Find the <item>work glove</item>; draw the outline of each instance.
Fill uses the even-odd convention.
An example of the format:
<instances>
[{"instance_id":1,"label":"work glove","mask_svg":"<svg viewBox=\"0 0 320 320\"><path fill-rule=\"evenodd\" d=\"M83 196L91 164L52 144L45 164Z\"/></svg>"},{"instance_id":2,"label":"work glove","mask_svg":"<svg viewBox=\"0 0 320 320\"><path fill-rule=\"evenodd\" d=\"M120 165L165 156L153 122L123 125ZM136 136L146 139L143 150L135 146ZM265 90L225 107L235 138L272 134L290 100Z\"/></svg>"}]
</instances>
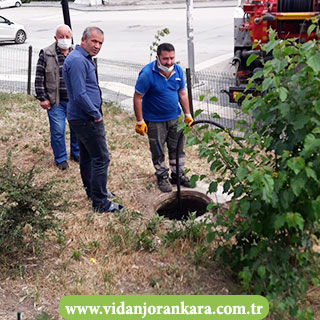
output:
<instances>
[{"instance_id":1,"label":"work glove","mask_svg":"<svg viewBox=\"0 0 320 320\"><path fill-rule=\"evenodd\" d=\"M148 131L148 128L145 122L144 121L144 120L140 121L136 123L135 131L139 134L143 136L144 136L145 132L147 135Z\"/></svg>"},{"instance_id":2,"label":"work glove","mask_svg":"<svg viewBox=\"0 0 320 320\"><path fill-rule=\"evenodd\" d=\"M191 115L192 114L185 114L184 121L184 122L188 125L189 129L194 121Z\"/></svg>"}]
</instances>

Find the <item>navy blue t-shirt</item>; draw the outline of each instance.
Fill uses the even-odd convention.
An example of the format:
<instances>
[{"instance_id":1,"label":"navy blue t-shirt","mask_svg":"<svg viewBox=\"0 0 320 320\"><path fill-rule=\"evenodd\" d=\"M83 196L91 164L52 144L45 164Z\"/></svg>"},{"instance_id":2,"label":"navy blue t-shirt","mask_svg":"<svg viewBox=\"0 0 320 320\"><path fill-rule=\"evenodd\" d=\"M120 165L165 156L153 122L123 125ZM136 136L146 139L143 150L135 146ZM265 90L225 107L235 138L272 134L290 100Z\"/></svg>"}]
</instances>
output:
<instances>
[{"instance_id":1,"label":"navy blue t-shirt","mask_svg":"<svg viewBox=\"0 0 320 320\"><path fill-rule=\"evenodd\" d=\"M136 83L135 90L138 94L144 95L142 99L142 111L144 120L155 122L160 122L173 120L180 115L181 111L179 103L179 91L185 88L184 74L182 68L178 65L174 63L174 70L168 80L160 73L155 60L144 67L140 72Z\"/></svg>"}]
</instances>

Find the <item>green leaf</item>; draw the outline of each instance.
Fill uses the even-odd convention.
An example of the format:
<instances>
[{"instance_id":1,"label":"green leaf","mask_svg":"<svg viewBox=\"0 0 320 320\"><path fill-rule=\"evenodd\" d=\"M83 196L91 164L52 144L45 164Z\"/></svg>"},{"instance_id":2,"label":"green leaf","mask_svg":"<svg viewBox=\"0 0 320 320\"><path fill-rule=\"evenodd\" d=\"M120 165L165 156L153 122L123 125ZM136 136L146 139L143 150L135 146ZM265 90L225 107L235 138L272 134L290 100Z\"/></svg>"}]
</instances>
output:
<instances>
[{"instance_id":1,"label":"green leaf","mask_svg":"<svg viewBox=\"0 0 320 320\"><path fill-rule=\"evenodd\" d=\"M213 232L208 232L206 239L208 243L210 243L214 240L215 236L215 233Z\"/></svg>"},{"instance_id":2,"label":"green leaf","mask_svg":"<svg viewBox=\"0 0 320 320\"><path fill-rule=\"evenodd\" d=\"M252 276L252 273L250 271L248 267L244 267L243 270L244 271L239 272L238 276L240 277L238 278L242 280L242 284L246 290L250 287L249 286Z\"/></svg>"},{"instance_id":3,"label":"green leaf","mask_svg":"<svg viewBox=\"0 0 320 320\"><path fill-rule=\"evenodd\" d=\"M318 183L318 179L315 171L312 169L308 167L306 169L306 173L308 178L312 178L314 181Z\"/></svg>"},{"instance_id":4,"label":"green leaf","mask_svg":"<svg viewBox=\"0 0 320 320\"><path fill-rule=\"evenodd\" d=\"M266 274L266 270L265 266L259 266L257 271L259 276L262 278L264 278L265 274Z\"/></svg>"},{"instance_id":5,"label":"green leaf","mask_svg":"<svg viewBox=\"0 0 320 320\"><path fill-rule=\"evenodd\" d=\"M317 101L313 101L313 103L312 103L317 114L320 115L320 103L317 99Z\"/></svg>"},{"instance_id":6,"label":"green leaf","mask_svg":"<svg viewBox=\"0 0 320 320\"><path fill-rule=\"evenodd\" d=\"M256 258L258 254L258 249L255 245L254 247L251 247L251 248L248 255L251 259L254 258Z\"/></svg>"},{"instance_id":7,"label":"green leaf","mask_svg":"<svg viewBox=\"0 0 320 320\"><path fill-rule=\"evenodd\" d=\"M290 185L293 192L297 197L299 196L301 192L305 185L306 181L306 175L302 175L300 174L291 179L291 183Z\"/></svg>"},{"instance_id":8,"label":"green leaf","mask_svg":"<svg viewBox=\"0 0 320 320\"><path fill-rule=\"evenodd\" d=\"M213 181L212 181L209 186L209 190L208 188L209 193L213 193L217 191L217 182Z\"/></svg>"},{"instance_id":9,"label":"green leaf","mask_svg":"<svg viewBox=\"0 0 320 320\"><path fill-rule=\"evenodd\" d=\"M262 181L264 185L262 191L262 196L263 200L264 200L268 203L270 203L272 199L273 189L274 185L274 181L271 175L267 174L266 173L263 177Z\"/></svg>"},{"instance_id":10,"label":"green leaf","mask_svg":"<svg viewBox=\"0 0 320 320\"><path fill-rule=\"evenodd\" d=\"M203 111L202 109L198 109L197 111L196 109L195 115L194 113L195 118L199 116Z\"/></svg>"},{"instance_id":11,"label":"green leaf","mask_svg":"<svg viewBox=\"0 0 320 320\"><path fill-rule=\"evenodd\" d=\"M320 53L318 53L316 54L311 56L307 61L307 65L311 67L314 71L316 73L318 73L320 70Z\"/></svg>"},{"instance_id":12,"label":"green leaf","mask_svg":"<svg viewBox=\"0 0 320 320\"><path fill-rule=\"evenodd\" d=\"M258 55L254 54L251 54L247 60L246 63L247 66L251 66L249 65L258 58Z\"/></svg>"},{"instance_id":13,"label":"green leaf","mask_svg":"<svg viewBox=\"0 0 320 320\"><path fill-rule=\"evenodd\" d=\"M249 171L248 170L246 167L238 167L236 171L236 175L240 182L242 180L246 177L247 177Z\"/></svg>"},{"instance_id":14,"label":"green leaf","mask_svg":"<svg viewBox=\"0 0 320 320\"><path fill-rule=\"evenodd\" d=\"M285 216L281 215L277 215L274 221L274 226L275 230L279 230L280 228L284 226L286 220Z\"/></svg>"},{"instance_id":15,"label":"green leaf","mask_svg":"<svg viewBox=\"0 0 320 320\"><path fill-rule=\"evenodd\" d=\"M279 107L279 109L281 113L282 116L285 117L289 114L290 110L290 106L291 108L290 104L286 103L281 103Z\"/></svg>"},{"instance_id":16,"label":"green leaf","mask_svg":"<svg viewBox=\"0 0 320 320\"><path fill-rule=\"evenodd\" d=\"M285 218L286 222L289 227L297 228L301 230L302 232L304 225L304 220L300 213L287 213L286 217Z\"/></svg>"},{"instance_id":17,"label":"green leaf","mask_svg":"<svg viewBox=\"0 0 320 320\"><path fill-rule=\"evenodd\" d=\"M240 207L241 213L243 214L247 214L250 208L250 202L245 200L241 200Z\"/></svg>"},{"instance_id":18,"label":"green leaf","mask_svg":"<svg viewBox=\"0 0 320 320\"><path fill-rule=\"evenodd\" d=\"M294 123L294 129L297 130L301 129L309 122L310 118L310 116L304 115L300 115L296 121Z\"/></svg>"},{"instance_id":19,"label":"green leaf","mask_svg":"<svg viewBox=\"0 0 320 320\"><path fill-rule=\"evenodd\" d=\"M286 88L282 87L281 86L278 90L280 99L283 103L287 98L288 94L288 90Z\"/></svg>"},{"instance_id":20,"label":"green leaf","mask_svg":"<svg viewBox=\"0 0 320 320\"><path fill-rule=\"evenodd\" d=\"M190 183L191 187L195 187L196 186L196 182L197 182L199 177L197 176L199 175L192 175L190 179Z\"/></svg>"},{"instance_id":21,"label":"green leaf","mask_svg":"<svg viewBox=\"0 0 320 320\"><path fill-rule=\"evenodd\" d=\"M200 143L200 140L196 137L192 136L188 136L187 143L188 146L196 145Z\"/></svg>"},{"instance_id":22,"label":"green leaf","mask_svg":"<svg viewBox=\"0 0 320 320\"><path fill-rule=\"evenodd\" d=\"M307 33L309 37L310 35L314 30L316 27L316 25L315 24L311 24L308 28Z\"/></svg>"},{"instance_id":23,"label":"green leaf","mask_svg":"<svg viewBox=\"0 0 320 320\"><path fill-rule=\"evenodd\" d=\"M201 100L199 101L203 101L205 97L205 95L200 95L199 99Z\"/></svg>"},{"instance_id":24,"label":"green leaf","mask_svg":"<svg viewBox=\"0 0 320 320\"><path fill-rule=\"evenodd\" d=\"M258 71L256 72L255 72L251 78L253 80L259 79L263 77L263 71Z\"/></svg>"},{"instance_id":25,"label":"green leaf","mask_svg":"<svg viewBox=\"0 0 320 320\"><path fill-rule=\"evenodd\" d=\"M218 98L214 96L210 98L209 101L217 102L218 100Z\"/></svg>"},{"instance_id":26,"label":"green leaf","mask_svg":"<svg viewBox=\"0 0 320 320\"><path fill-rule=\"evenodd\" d=\"M317 138L312 134L311 133L307 135L304 142L304 148L301 153L302 156L306 156L308 154L316 152L320 147L320 139Z\"/></svg>"},{"instance_id":27,"label":"green leaf","mask_svg":"<svg viewBox=\"0 0 320 320\"><path fill-rule=\"evenodd\" d=\"M217 113L213 113L209 116L212 118L216 119L220 119L220 115Z\"/></svg>"},{"instance_id":28,"label":"green leaf","mask_svg":"<svg viewBox=\"0 0 320 320\"><path fill-rule=\"evenodd\" d=\"M274 49L278 44L278 41L272 40L270 41L266 44L264 45L264 49L266 52L267 53L268 53Z\"/></svg>"},{"instance_id":29,"label":"green leaf","mask_svg":"<svg viewBox=\"0 0 320 320\"><path fill-rule=\"evenodd\" d=\"M273 84L273 79L271 77L267 77L269 78L265 78L263 81L262 86L262 91L265 91L269 89Z\"/></svg>"},{"instance_id":30,"label":"green leaf","mask_svg":"<svg viewBox=\"0 0 320 320\"><path fill-rule=\"evenodd\" d=\"M316 200L312 201L312 205L315 215L315 220L316 220L320 219L320 196L318 196Z\"/></svg>"},{"instance_id":31,"label":"green leaf","mask_svg":"<svg viewBox=\"0 0 320 320\"><path fill-rule=\"evenodd\" d=\"M223 193L227 193L230 188L230 184L231 185L229 180L225 182L223 186Z\"/></svg>"},{"instance_id":32,"label":"green leaf","mask_svg":"<svg viewBox=\"0 0 320 320\"><path fill-rule=\"evenodd\" d=\"M296 175L300 173L299 172L305 168L305 162L303 158L301 157L296 157L289 159L287 162L288 167L293 171Z\"/></svg>"},{"instance_id":33,"label":"green leaf","mask_svg":"<svg viewBox=\"0 0 320 320\"><path fill-rule=\"evenodd\" d=\"M244 187L243 189L243 185L240 184L238 185L234 188L234 197L238 198L239 197L242 195Z\"/></svg>"}]
</instances>

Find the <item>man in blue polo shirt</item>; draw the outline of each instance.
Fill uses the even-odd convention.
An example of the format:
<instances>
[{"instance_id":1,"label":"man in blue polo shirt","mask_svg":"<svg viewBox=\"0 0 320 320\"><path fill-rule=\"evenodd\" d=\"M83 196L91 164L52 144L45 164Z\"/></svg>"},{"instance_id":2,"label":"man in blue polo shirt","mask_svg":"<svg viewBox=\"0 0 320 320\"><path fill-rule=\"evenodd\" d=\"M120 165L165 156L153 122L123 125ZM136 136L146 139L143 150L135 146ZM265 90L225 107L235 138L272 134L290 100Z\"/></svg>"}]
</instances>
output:
<instances>
[{"instance_id":1,"label":"man in blue polo shirt","mask_svg":"<svg viewBox=\"0 0 320 320\"><path fill-rule=\"evenodd\" d=\"M106 198L111 195L107 191L107 172L110 160L106 142L103 118L101 107L102 103L100 88L98 84L95 64L91 59L98 54L104 41L104 33L99 27L89 27L84 30L80 46L78 45L68 56L64 63L63 70L63 75L67 88L69 100L67 108L67 116L70 126L77 136L80 150L80 169L82 179L88 198L92 200L92 207L94 211L101 212L116 212L122 210L123 206Z\"/></svg>"},{"instance_id":2,"label":"man in blue polo shirt","mask_svg":"<svg viewBox=\"0 0 320 320\"><path fill-rule=\"evenodd\" d=\"M185 86L184 76L182 68L175 63L175 50L173 45L168 43L163 43L158 46L156 60L150 63L143 68L140 73L135 87L134 100L134 108L136 119L136 132L141 135L148 134L149 144L158 184L159 188L162 192L172 192L171 184L177 184L177 174L179 174L181 186L190 187L190 181L184 174L185 155L184 150L184 140L177 151L177 145L180 134L177 130L178 124L178 120L182 107L184 114L184 120L190 127L193 119L190 113L189 103ZM167 144L169 156L169 163L171 171L171 178L169 182L169 170L165 164L164 145ZM178 152L179 162L179 173L176 172L176 152Z\"/></svg>"}]
</instances>

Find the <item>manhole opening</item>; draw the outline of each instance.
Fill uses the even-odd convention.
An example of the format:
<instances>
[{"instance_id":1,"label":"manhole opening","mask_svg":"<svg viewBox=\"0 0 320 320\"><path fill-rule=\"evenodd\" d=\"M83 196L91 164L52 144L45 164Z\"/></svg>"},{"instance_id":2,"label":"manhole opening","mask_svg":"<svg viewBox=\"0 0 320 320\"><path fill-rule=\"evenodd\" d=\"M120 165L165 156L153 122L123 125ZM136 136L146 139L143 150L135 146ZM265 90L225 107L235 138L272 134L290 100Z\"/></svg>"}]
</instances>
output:
<instances>
[{"instance_id":1,"label":"manhole opening","mask_svg":"<svg viewBox=\"0 0 320 320\"><path fill-rule=\"evenodd\" d=\"M195 212L197 217L202 215L207 212L206 208L210 200L202 198L198 196L188 195L181 195L181 214L179 211L178 205L178 201L177 197L172 197L163 201L156 209L157 213L161 216L166 217L170 219L181 220L187 218L189 214Z\"/></svg>"}]
</instances>

